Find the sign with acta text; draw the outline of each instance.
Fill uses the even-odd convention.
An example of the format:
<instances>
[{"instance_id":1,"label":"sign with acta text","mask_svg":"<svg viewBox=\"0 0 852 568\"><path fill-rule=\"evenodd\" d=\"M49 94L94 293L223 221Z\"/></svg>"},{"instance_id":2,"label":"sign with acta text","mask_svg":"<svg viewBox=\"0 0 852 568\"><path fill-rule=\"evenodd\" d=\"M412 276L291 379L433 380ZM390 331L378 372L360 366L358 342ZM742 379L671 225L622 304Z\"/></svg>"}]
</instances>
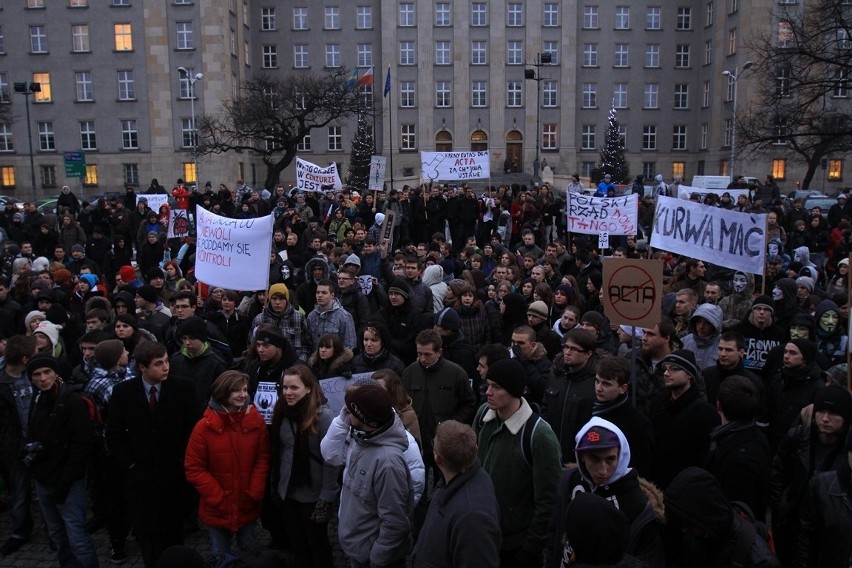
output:
<instances>
[{"instance_id":1,"label":"sign with acta text","mask_svg":"<svg viewBox=\"0 0 852 568\"><path fill-rule=\"evenodd\" d=\"M342 189L342 184L335 163L322 167L297 157L296 187L299 191L318 192L336 191Z\"/></svg>"},{"instance_id":2,"label":"sign with acta text","mask_svg":"<svg viewBox=\"0 0 852 568\"><path fill-rule=\"evenodd\" d=\"M490 177L490 160L488 151L471 151L469 152L421 152L421 175L422 179L433 181L445 181L479 179L486 179Z\"/></svg>"},{"instance_id":3,"label":"sign with acta text","mask_svg":"<svg viewBox=\"0 0 852 568\"><path fill-rule=\"evenodd\" d=\"M196 207L197 237L195 260L195 274L198 280L213 286L218 286L228 289L250 291L267 289L269 283L268 271L274 221L272 215L251 219L233 219L217 215L198 206Z\"/></svg>"},{"instance_id":4,"label":"sign with acta text","mask_svg":"<svg viewBox=\"0 0 852 568\"><path fill-rule=\"evenodd\" d=\"M366 372L364 373L357 373L348 378L340 376L323 379L319 381L323 394L326 398L335 416L338 415L345 404L344 398L347 387L356 384L358 380L365 378L372 378L373 372Z\"/></svg>"},{"instance_id":5,"label":"sign with acta text","mask_svg":"<svg viewBox=\"0 0 852 568\"><path fill-rule=\"evenodd\" d=\"M612 324L649 328L660 323L662 304L662 279L663 267L662 260L615 258L604 258L603 263L603 302L605 314Z\"/></svg>"},{"instance_id":6,"label":"sign with acta text","mask_svg":"<svg viewBox=\"0 0 852 568\"><path fill-rule=\"evenodd\" d=\"M567 227L569 232L598 235L605 232L609 235L637 235L638 203L638 193L619 197L593 197L569 192L567 206Z\"/></svg>"},{"instance_id":7,"label":"sign with acta text","mask_svg":"<svg viewBox=\"0 0 852 568\"><path fill-rule=\"evenodd\" d=\"M710 261L720 266L749 273L763 273L766 247L765 242L766 215L738 212L679 199L660 196L657 202L651 240L652 247L699 259Z\"/></svg>"},{"instance_id":8,"label":"sign with acta text","mask_svg":"<svg viewBox=\"0 0 852 568\"><path fill-rule=\"evenodd\" d=\"M382 191L385 177L387 159L385 157L373 155L371 159L368 189L372 191Z\"/></svg>"}]
</instances>

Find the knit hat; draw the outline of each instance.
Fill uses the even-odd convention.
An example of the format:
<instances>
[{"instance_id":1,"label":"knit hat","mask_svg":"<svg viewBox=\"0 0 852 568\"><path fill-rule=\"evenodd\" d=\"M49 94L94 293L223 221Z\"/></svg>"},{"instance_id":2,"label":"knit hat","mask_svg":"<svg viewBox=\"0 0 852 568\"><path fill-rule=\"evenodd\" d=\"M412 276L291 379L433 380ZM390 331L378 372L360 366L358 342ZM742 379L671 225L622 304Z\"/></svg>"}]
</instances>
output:
<instances>
[{"instance_id":1,"label":"knit hat","mask_svg":"<svg viewBox=\"0 0 852 568\"><path fill-rule=\"evenodd\" d=\"M848 266L849 264L849 258L847 257L842 259L837 263L837 265L838 267L842 265Z\"/></svg>"},{"instance_id":2,"label":"knit hat","mask_svg":"<svg viewBox=\"0 0 852 568\"><path fill-rule=\"evenodd\" d=\"M281 349L287 348L287 341L281 334L265 330L258 330L253 338L255 342L267 343Z\"/></svg>"},{"instance_id":3,"label":"knit hat","mask_svg":"<svg viewBox=\"0 0 852 568\"><path fill-rule=\"evenodd\" d=\"M59 339L59 328L54 324L48 321L42 321L38 325L34 331L34 333L40 333L44 335L49 338L53 347L57 346Z\"/></svg>"},{"instance_id":4,"label":"knit hat","mask_svg":"<svg viewBox=\"0 0 852 568\"><path fill-rule=\"evenodd\" d=\"M833 366L826 371L822 371L822 375L829 385L845 386L847 382L848 372L848 364L844 363Z\"/></svg>"},{"instance_id":5,"label":"knit hat","mask_svg":"<svg viewBox=\"0 0 852 568\"><path fill-rule=\"evenodd\" d=\"M157 303L158 294L156 288L150 285L143 285L136 290L136 294L141 298L147 302L152 303Z\"/></svg>"},{"instance_id":6,"label":"knit hat","mask_svg":"<svg viewBox=\"0 0 852 568\"><path fill-rule=\"evenodd\" d=\"M527 315L535 316L546 320L548 317L548 312L549 312L547 304L544 302L539 300L531 303L527 309Z\"/></svg>"},{"instance_id":7,"label":"knit hat","mask_svg":"<svg viewBox=\"0 0 852 568\"><path fill-rule=\"evenodd\" d=\"M621 443L617 435L613 430L600 426L593 426L587 430L577 442L576 447L576 452L607 449L620 447Z\"/></svg>"},{"instance_id":8,"label":"knit hat","mask_svg":"<svg viewBox=\"0 0 852 568\"><path fill-rule=\"evenodd\" d=\"M827 386L817 391L814 396L814 405L813 409L815 413L821 411L828 411L836 414L842 417L847 425L852 421L852 395L844 388L836 386Z\"/></svg>"},{"instance_id":9,"label":"knit hat","mask_svg":"<svg viewBox=\"0 0 852 568\"><path fill-rule=\"evenodd\" d=\"M573 301L575 296L574 289L571 285L567 284L561 284L557 287L555 292L561 292L565 294L568 298L569 302Z\"/></svg>"},{"instance_id":10,"label":"knit hat","mask_svg":"<svg viewBox=\"0 0 852 568\"><path fill-rule=\"evenodd\" d=\"M367 385L352 390L346 393L344 400L346 406L352 415L364 424L372 428L380 428L394 419L394 412L390 396L386 390L380 386Z\"/></svg>"},{"instance_id":11,"label":"knit hat","mask_svg":"<svg viewBox=\"0 0 852 568\"><path fill-rule=\"evenodd\" d=\"M199 317L193 316L183 321L180 326L178 332L178 336L181 337L188 336L204 342L208 340L208 334L206 322Z\"/></svg>"},{"instance_id":12,"label":"knit hat","mask_svg":"<svg viewBox=\"0 0 852 568\"><path fill-rule=\"evenodd\" d=\"M165 279L165 274L162 269L156 266L150 269L146 275L148 281L159 278L161 279Z\"/></svg>"},{"instance_id":13,"label":"knit hat","mask_svg":"<svg viewBox=\"0 0 852 568\"><path fill-rule=\"evenodd\" d=\"M692 351L685 349L677 349L660 361L660 365L670 364L675 365L686 371L695 381L701 376L701 372L696 363L695 355Z\"/></svg>"},{"instance_id":14,"label":"knit hat","mask_svg":"<svg viewBox=\"0 0 852 568\"><path fill-rule=\"evenodd\" d=\"M460 317L457 311L450 307L445 307L435 315L434 321L434 325L452 331L458 331L461 324Z\"/></svg>"},{"instance_id":15,"label":"knit hat","mask_svg":"<svg viewBox=\"0 0 852 568\"><path fill-rule=\"evenodd\" d=\"M97 276L90 274L83 274L79 276L80 280L85 281L89 285L90 289L94 289L98 281Z\"/></svg>"},{"instance_id":16,"label":"knit hat","mask_svg":"<svg viewBox=\"0 0 852 568\"><path fill-rule=\"evenodd\" d=\"M283 295L288 302L290 301L290 297L289 290L285 284L281 283L276 283L269 287L267 296L268 300L277 294Z\"/></svg>"},{"instance_id":17,"label":"knit hat","mask_svg":"<svg viewBox=\"0 0 852 568\"><path fill-rule=\"evenodd\" d=\"M131 265L125 265L120 267L119 271L119 275L122 281L126 282L130 282L136 279L136 271Z\"/></svg>"},{"instance_id":18,"label":"knit hat","mask_svg":"<svg viewBox=\"0 0 852 568\"><path fill-rule=\"evenodd\" d=\"M388 290L388 293L395 292L401 295L407 299L410 297L410 288L408 284L402 279L398 278L394 278L390 283Z\"/></svg>"},{"instance_id":19,"label":"knit hat","mask_svg":"<svg viewBox=\"0 0 852 568\"><path fill-rule=\"evenodd\" d=\"M762 295L755 298L752 303L752 309L757 306L768 308L774 315L774 302L770 296L766 295Z\"/></svg>"},{"instance_id":20,"label":"knit hat","mask_svg":"<svg viewBox=\"0 0 852 568\"><path fill-rule=\"evenodd\" d=\"M76 244L72 246L71 251L72 253L76 252L85 253L85 248L80 244Z\"/></svg>"},{"instance_id":21,"label":"knit hat","mask_svg":"<svg viewBox=\"0 0 852 568\"><path fill-rule=\"evenodd\" d=\"M38 290L40 293L50 289L50 284L44 280L39 278L32 282L30 286L30 290L33 291Z\"/></svg>"},{"instance_id":22,"label":"knit hat","mask_svg":"<svg viewBox=\"0 0 852 568\"><path fill-rule=\"evenodd\" d=\"M587 311L581 316L580 323L587 323L593 325L597 330L599 332L603 331L606 326L606 321L603 315L598 312L594 311Z\"/></svg>"},{"instance_id":23,"label":"knit hat","mask_svg":"<svg viewBox=\"0 0 852 568\"><path fill-rule=\"evenodd\" d=\"M118 339L109 339L101 342L96 346L94 356L100 367L106 370L110 370L116 366L125 349L124 343Z\"/></svg>"},{"instance_id":24,"label":"knit hat","mask_svg":"<svg viewBox=\"0 0 852 568\"><path fill-rule=\"evenodd\" d=\"M791 339L789 342L794 344L801 352L805 360L806 364L813 362L817 351L816 344L810 340L802 339Z\"/></svg>"},{"instance_id":25,"label":"knit hat","mask_svg":"<svg viewBox=\"0 0 852 568\"><path fill-rule=\"evenodd\" d=\"M358 266L356 267L361 268L361 263L360 259L355 253L348 255L344 262L344 265L350 264L353 265Z\"/></svg>"},{"instance_id":26,"label":"knit hat","mask_svg":"<svg viewBox=\"0 0 852 568\"><path fill-rule=\"evenodd\" d=\"M29 329L31 323L34 318L39 317L43 320L46 319L46 313L39 310L34 310L30 312L25 316L25 329Z\"/></svg>"},{"instance_id":27,"label":"knit hat","mask_svg":"<svg viewBox=\"0 0 852 568\"><path fill-rule=\"evenodd\" d=\"M385 219L385 215L382 213L376 213L375 218L375 224L380 225L382 225Z\"/></svg>"},{"instance_id":28,"label":"knit hat","mask_svg":"<svg viewBox=\"0 0 852 568\"><path fill-rule=\"evenodd\" d=\"M139 323L137 318L135 315L128 313L121 314L117 314L114 321L123 323L132 327L135 329L139 329Z\"/></svg>"},{"instance_id":29,"label":"knit hat","mask_svg":"<svg viewBox=\"0 0 852 568\"><path fill-rule=\"evenodd\" d=\"M58 360L52 356L44 354L38 354L28 360L26 367L26 373L29 378L36 370L44 368L49 368L59 375L60 369Z\"/></svg>"},{"instance_id":30,"label":"knit hat","mask_svg":"<svg viewBox=\"0 0 852 568\"><path fill-rule=\"evenodd\" d=\"M33 273L39 273L43 272L47 270L50 264L48 259L42 256L36 258L32 263L32 269L31 269Z\"/></svg>"},{"instance_id":31,"label":"knit hat","mask_svg":"<svg viewBox=\"0 0 852 568\"><path fill-rule=\"evenodd\" d=\"M780 264L784 261L783 260L781 256L777 254L772 254L767 256L767 263L770 264Z\"/></svg>"},{"instance_id":32,"label":"knit hat","mask_svg":"<svg viewBox=\"0 0 852 568\"><path fill-rule=\"evenodd\" d=\"M815 283L812 277L806 276L801 276L795 280L796 286L804 286L809 292L813 292Z\"/></svg>"},{"instance_id":33,"label":"knit hat","mask_svg":"<svg viewBox=\"0 0 852 568\"><path fill-rule=\"evenodd\" d=\"M64 307L58 303L55 303L45 311L46 320L59 326L66 324L69 320L68 314Z\"/></svg>"},{"instance_id":34,"label":"knit hat","mask_svg":"<svg viewBox=\"0 0 852 568\"><path fill-rule=\"evenodd\" d=\"M517 360L510 358L495 361L490 365L485 378L502 387L514 398L522 398L526 386L525 371L521 364Z\"/></svg>"}]
</instances>

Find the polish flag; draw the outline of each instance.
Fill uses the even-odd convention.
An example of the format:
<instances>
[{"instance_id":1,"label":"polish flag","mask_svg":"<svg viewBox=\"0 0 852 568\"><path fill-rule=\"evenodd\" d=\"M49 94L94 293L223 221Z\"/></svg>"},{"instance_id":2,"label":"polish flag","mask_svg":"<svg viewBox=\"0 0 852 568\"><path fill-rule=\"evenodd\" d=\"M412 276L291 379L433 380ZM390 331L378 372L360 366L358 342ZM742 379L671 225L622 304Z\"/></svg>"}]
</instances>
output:
<instances>
[{"instance_id":1,"label":"polish flag","mask_svg":"<svg viewBox=\"0 0 852 568\"><path fill-rule=\"evenodd\" d=\"M374 68L371 66L358 80L357 85L359 86L372 85L374 81Z\"/></svg>"}]
</instances>

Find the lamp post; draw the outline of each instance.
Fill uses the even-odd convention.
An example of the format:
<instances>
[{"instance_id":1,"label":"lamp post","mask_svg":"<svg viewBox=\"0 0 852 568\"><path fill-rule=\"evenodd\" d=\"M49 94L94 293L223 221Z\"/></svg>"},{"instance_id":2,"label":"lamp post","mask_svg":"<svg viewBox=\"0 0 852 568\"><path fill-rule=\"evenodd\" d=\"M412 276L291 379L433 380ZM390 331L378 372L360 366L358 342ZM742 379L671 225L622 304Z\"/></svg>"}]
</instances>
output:
<instances>
[{"instance_id":1,"label":"lamp post","mask_svg":"<svg viewBox=\"0 0 852 568\"><path fill-rule=\"evenodd\" d=\"M29 157L31 173L31 180L33 195L34 200L36 196L36 181L33 150L32 139L31 124L29 108L29 96L41 91L41 86L39 82L15 82L13 85L14 92L20 94L24 95L25 99L27 126L28 131L29 153Z\"/></svg>"},{"instance_id":2,"label":"lamp post","mask_svg":"<svg viewBox=\"0 0 852 568\"><path fill-rule=\"evenodd\" d=\"M737 104L738 81L743 73L752 66L753 62L748 60L740 71L735 65L734 71L724 70L722 74L729 77L733 84L733 95L732 99L733 107L733 116L731 138L731 144L729 166L729 172L732 182L733 180L735 153L736 149L735 140L736 136Z\"/></svg>"},{"instance_id":3,"label":"lamp post","mask_svg":"<svg viewBox=\"0 0 852 568\"><path fill-rule=\"evenodd\" d=\"M179 73L187 78L189 85L189 94L191 105L192 135L193 161L195 179L194 181L197 188L199 181L197 155L197 147L198 143L197 136L197 128L194 104L195 94L195 83L204 77L202 73L194 73L194 68L178 67Z\"/></svg>"},{"instance_id":4,"label":"lamp post","mask_svg":"<svg viewBox=\"0 0 852 568\"><path fill-rule=\"evenodd\" d=\"M540 84L543 79L540 70L542 66L548 65L552 65L552 55L549 51L544 53L538 53L536 59L536 63L529 64L537 69L525 69L525 79L536 81L537 86L536 95L536 149L535 158L533 163L534 175L535 180L539 181L541 164L540 161L540 113L541 108L540 99Z\"/></svg>"}]
</instances>

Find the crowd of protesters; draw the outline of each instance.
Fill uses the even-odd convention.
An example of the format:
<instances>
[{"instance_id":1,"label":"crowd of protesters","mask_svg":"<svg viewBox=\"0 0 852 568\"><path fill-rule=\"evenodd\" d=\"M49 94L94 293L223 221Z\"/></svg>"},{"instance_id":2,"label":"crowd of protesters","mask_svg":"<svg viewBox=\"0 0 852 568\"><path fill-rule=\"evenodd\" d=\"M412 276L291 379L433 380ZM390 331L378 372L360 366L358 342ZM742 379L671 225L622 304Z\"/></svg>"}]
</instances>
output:
<instances>
[{"instance_id":1,"label":"crowd of protesters","mask_svg":"<svg viewBox=\"0 0 852 568\"><path fill-rule=\"evenodd\" d=\"M770 177L738 198L704 198L705 205L768 215L767 260L762 275L744 273L650 247L656 195L678 195L659 175L648 189L640 177L629 191L641 192L637 235L613 236L604 251L591 236L565 233L565 198L569 191L613 195L620 191L608 178L587 192L575 175L564 193L546 185L486 188L432 184L382 192L305 193L280 185L269 191L222 184L165 189L155 178L144 192L101 198L94 207L63 187L54 214L8 204L0 223L6 237L0 262L0 469L8 500L12 531L0 545L0 558L10 558L34 536L33 490L60 566L88 568L99 565L91 533L108 532L110 562L119 565L138 552L147 567L170 566L188 531L206 529L213 554L207 565L221 567L246 563L260 527L296 567L332 567L335 540L352 567L459 566L526 568L581 566L717 567L728 566L844 567L852 564L852 404L847 367L852 205L843 194L825 215L795 199L786 204ZM196 206L233 218L274 217L271 255L256 268L269 274L269 287L256 291L207 285L194 279L194 236L167 238L172 207L194 212ZM648 329L611 324L604 310L603 263L606 257L663 259L665 286L660 323ZM334 413L319 381L340 376L347 383L341 412ZM168 205L148 209L151 194L169 194Z\"/></svg>"}]
</instances>

